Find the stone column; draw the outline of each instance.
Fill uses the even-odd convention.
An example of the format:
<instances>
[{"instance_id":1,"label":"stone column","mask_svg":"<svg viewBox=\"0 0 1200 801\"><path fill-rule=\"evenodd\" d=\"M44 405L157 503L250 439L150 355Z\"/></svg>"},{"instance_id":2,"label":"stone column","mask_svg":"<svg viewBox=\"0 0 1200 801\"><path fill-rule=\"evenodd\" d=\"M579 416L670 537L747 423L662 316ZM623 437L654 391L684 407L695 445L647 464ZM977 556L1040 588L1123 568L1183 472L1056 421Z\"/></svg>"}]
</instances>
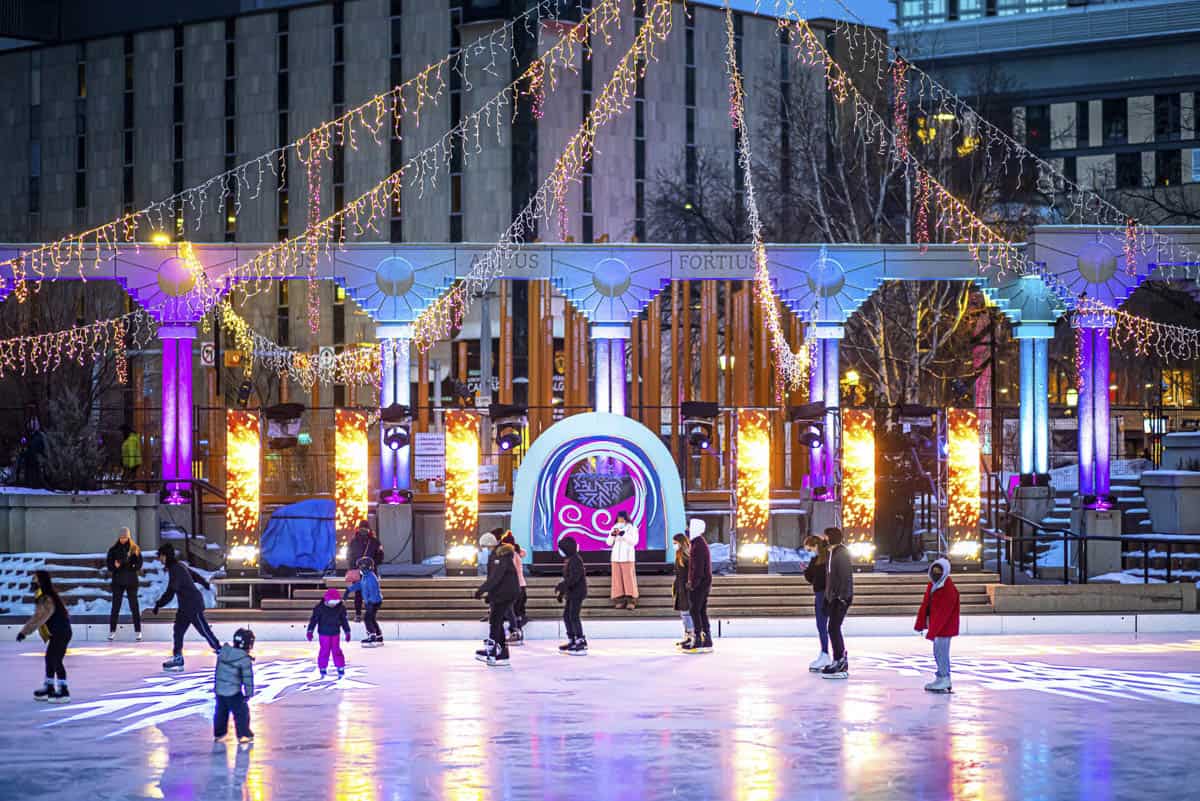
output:
<instances>
[{"instance_id":1,"label":"stone column","mask_svg":"<svg viewBox=\"0 0 1200 801\"><path fill-rule=\"evenodd\" d=\"M376 337L380 341L381 361L380 390L380 406L383 410L395 403L411 407L410 388L410 364L411 326L406 324L380 324L377 328ZM410 447L394 451L382 443L386 433L386 426L380 425L380 491L392 489L410 489Z\"/></svg>"},{"instance_id":2,"label":"stone column","mask_svg":"<svg viewBox=\"0 0 1200 801\"><path fill-rule=\"evenodd\" d=\"M168 501L183 502L182 492L190 490L193 424L192 346L196 335L196 327L189 325L161 325L157 331L162 346L161 466L161 477L166 483Z\"/></svg>"},{"instance_id":3,"label":"stone column","mask_svg":"<svg viewBox=\"0 0 1200 801\"><path fill-rule=\"evenodd\" d=\"M1079 371L1079 434L1078 438L1079 460L1079 492L1081 496L1095 496L1100 500L1110 492L1110 463L1109 336L1112 320L1102 315L1084 315L1076 318L1078 352L1076 357Z\"/></svg>"},{"instance_id":4,"label":"stone column","mask_svg":"<svg viewBox=\"0 0 1200 801\"><path fill-rule=\"evenodd\" d=\"M1018 324L1014 330L1014 338L1020 342L1020 436L1019 469L1022 474L1047 473L1049 469L1048 447L1049 442L1048 381L1048 341L1053 335L1053 326L1046 324ZM998 441L1003 432L993 432L993 440Z\"/></svg>"},{"instance_id":5,"label":"stone column","mask_svg":"<svg viewBox=\"0 0 1200 801\"><path fill-rule=\"evenodd\" d=\"M625 415L627 410L625 348L630 335L630 326L626 324L593 324L588 331L595 346L594 373L596 406L595 411Z\"/></svg>"},{"instance_id":6,"label":"stone column","mask_svg":"<svg viewBox=\"0 0 1200 801\"><path fill-rule=\"evenodd\" d=\"M809 481L810 488L821 487L832 488L835 477L835 453L840 441L837 430L840 401L840 339L844 337L843 325L816 323L808 334L816 339L812 354L812 365L810 377L810 403L822 402L827 406L822 445L811 452Z\"/></svg>"}]
</instances>

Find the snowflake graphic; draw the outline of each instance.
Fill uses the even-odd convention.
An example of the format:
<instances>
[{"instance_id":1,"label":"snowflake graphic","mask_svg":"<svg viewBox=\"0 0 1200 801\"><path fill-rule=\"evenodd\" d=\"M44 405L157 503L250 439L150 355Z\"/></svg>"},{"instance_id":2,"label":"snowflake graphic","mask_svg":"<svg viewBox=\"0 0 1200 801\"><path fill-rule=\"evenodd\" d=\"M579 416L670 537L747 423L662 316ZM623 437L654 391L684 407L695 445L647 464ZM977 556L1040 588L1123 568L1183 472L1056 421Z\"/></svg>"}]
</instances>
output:
<instances>
[{"instance_id":1,"label":"snowflake graphic","mask_svg":"<svg viewBox=\"0 0 1200 801\"><path fill-rule=\"evenodd\" d=\"M587 507L597 509L607 508L615 505L629 495L624 477L597 473L576 473L569 477L568 497Z\"/></svg>"},{"instance_id":2,"label":"snowflake graphic","mask_svg":"<svg viewBox=\"0 0 1200 801\"><path fill-rule=\"evenodd\" d=\"M1200 704L1200 674L1125 670L1049 664L1035 661L1013 661L977 658L956 658L951 662L954 682L977 682L986 689L1005 690L1030 690L1077 699L1094 701L1148 699L1190 704ZM902 675L913 676L935 672L936 666L931 656L908 656L884 653L859 656L854 662L869 668L894 671Z\"/></svg>"},{"instance_id":3,"label":"snowflake graphic","mask_svg":"<svg viewBox=\"0 0 1200 801\"><path fill-rule=\"evenodd\" d=\"M106 694L97 700L71 704L68 715L42 725L50 727L91 719L110 717L125 724L103 736L112 737L192 715L211 716L214 707L213 672L209 670L144 678L144 686ZM293 692L303 693L339 689L370 689L376 685L360 680L366 669L359 667L348 667L344 679L319 678L311 658L272 661L256 665L254 670L255 694L250 700L250 707L270 704Z\"/></svg>"}]
</instances>

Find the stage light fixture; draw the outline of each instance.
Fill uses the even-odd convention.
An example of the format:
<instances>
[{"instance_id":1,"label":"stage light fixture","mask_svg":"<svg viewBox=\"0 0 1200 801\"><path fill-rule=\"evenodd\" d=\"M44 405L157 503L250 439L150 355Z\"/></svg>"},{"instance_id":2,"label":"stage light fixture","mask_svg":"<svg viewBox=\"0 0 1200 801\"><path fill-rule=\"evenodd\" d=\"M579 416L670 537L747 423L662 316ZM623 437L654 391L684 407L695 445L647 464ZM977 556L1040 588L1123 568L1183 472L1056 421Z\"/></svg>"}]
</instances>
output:
<instances>
[{"instance_id":1,"label":"stage light fixture","mask_svg":"<svg viewBox=\"0 0 1200 801\"><path fill-rule=\"evenodd\" d=\"M382 491L379 495L379 502L384 504L393 505L405 505L411 503L413 496L411 491L406 489L400 489L390 488Z\"/></svg>"},{"instance_id":2,"label":"stage light fixture","mask_svg":"<svg viewBox=\"0 0 1200 801\"><path fill-rule=\"evenodd\" d=\"M704 421L692 421L688 428L688 441L690 446L697 450L707 450L711 447L712 439L712 427L711 423Z\"/></svg>"},{"instance_id":3,"label":"stage light fixture","mask_svg":"<svg viewBox=\"0 0 1200 801\"><path fill-rule=\"evenodd\" d=\"M243 380L238 387L237 394L237 403L242 408L246 408L253 390L253 384L248 380Z\"/></svg>"},{"instance_id":4,"label":"stage light fixture","mask_svg":"<svg viewBox=\"0 0 1200 801\"><path fill-rule=\"evenodd\" d=\"M494 439L501 452L511 452L523 443L523 432L526 425L527 407L517 405L493 403L489 405L489 416L495 428Z\"/></svg>"},{"instance_id":5,"label":"stage light fixture","mask_svg":"<svg viewBox=\"0 0 1200 801\"><path fill-rule=\"evenodd\" d=\"M408 425L401 423L402 424L389 425L385 430L384 443L391 451L397 451L408 446L410 442L410 429Z\"/></svg>"},{"instance_id":6,"label":"stage light fixture","mask_svg":"<svg viewBox=\"0 0 1200 801\"><path fill-rule=\"evenodd\" d=\"M823 426L816 424L810 424L800 436L800 444L811 449L816 449L821 447L824 439L823 432Z\"/></svg>"}]
</instances>

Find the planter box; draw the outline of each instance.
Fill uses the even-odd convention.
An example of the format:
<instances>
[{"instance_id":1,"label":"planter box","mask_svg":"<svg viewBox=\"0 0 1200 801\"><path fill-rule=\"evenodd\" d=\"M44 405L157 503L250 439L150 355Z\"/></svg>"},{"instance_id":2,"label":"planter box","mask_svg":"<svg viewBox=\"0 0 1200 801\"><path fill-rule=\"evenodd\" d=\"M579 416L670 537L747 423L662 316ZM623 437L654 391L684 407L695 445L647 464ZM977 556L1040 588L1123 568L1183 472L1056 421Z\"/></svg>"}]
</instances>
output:
<instances>
[{"instance_id":1,"label":"planter box","mask_svg":"<svg viewBox=\"0 0 1200 801\"><path fill-rule=\"evenodd\" d=\"M1176 470L1145 471L1141 477L1142 490L1151 519L1153 534L1200 534L1200 472Z\"/></svg>"},{"instance_id":2,"label":"planter box","mask_svg":"<svg viewBox=\"0 0 1200 801\"><path fill-rule=\"evenodd\" d=\"M1138 585L1103 583L1080 585L988 585L988 595L996 614L1034 613L1167 612L1194 612L1196 608L1196 586L1186 583Z\"/></svg>"},{"instance_id":3,"label":"planter box","mask_svg":"<svg viewBox=\"0 0 1200 801\"><path fill-rule=\"evenodd\" d=\"M156 495L140 493L118 494L77 494L25 492L21 493L0 493L0 546L6 552L103 553L113 544L121 527L128 527L141 548L152 552L158 545L158 500Z\"/></svg>"},{"instance_id":4,"label":"planter box","mask_svg":"<svg viewBox=\"0 0 1200 801\"><path fill-rule=\"evenodd\" d=\"M1162 442L1164 448L1161 463L1162 468L1166 470L1185 470L1190 462L1200 462L1200 432L1177 432L1164 435Z\"/></svg>"}]
</instances>

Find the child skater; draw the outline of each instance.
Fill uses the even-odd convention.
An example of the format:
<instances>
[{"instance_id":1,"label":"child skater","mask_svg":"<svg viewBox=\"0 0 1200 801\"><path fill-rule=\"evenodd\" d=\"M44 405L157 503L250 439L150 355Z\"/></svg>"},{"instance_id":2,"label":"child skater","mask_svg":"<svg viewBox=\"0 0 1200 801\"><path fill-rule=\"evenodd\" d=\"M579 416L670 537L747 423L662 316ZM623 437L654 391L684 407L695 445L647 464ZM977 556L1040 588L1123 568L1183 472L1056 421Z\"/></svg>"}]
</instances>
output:
<instances>
[{"instance_id":1,"label":"child skater","mask_svg":"<svg viewBox=\"0 0 1200 801\"><path fill-rule=\"evenodd\" d=\"M364 625L368 636L360 643L364 647L378 647L383 645L382 631L377 622L377 615L383 600L378 579L375 573L375 562L369 557L361 557L357 563L360 578L345 589L345 595L355 592L361 592L365 606Z\"/></svg>"},{"instance_id":2,"label":"child skater","mask_svg":"<svg viewBox=\"0 0 1200 801\"><path fill-rule=\"evenodd\" d=\"M927 692L948 693L952 691L950 668L950 639L959 634L960 600L958 591L949 576L951 567L947 559L939 558L930 566L928 583L916 620L915 631L926 632L926 638L932 641L936 668L935 680L924 687Z\"/></svg>"},{"instance_id":3,"label":"child skater","mask_svg":"<svg viewBox=\"0 0 1200 801\"><path fill-rule=\"evenodd\" d=\"M223 645L219 650L214 677L214 691L216 698L213 728L214 741L220 743L227 734L229 714L234 715L235 731L240 745L247 748L253 740L248 700L254 693L253 658L250 654L255 640L255 634L249 629L241 628L234 633L232 644Z\"/></svg>"},{"instance_id":4,"label":"child skater","mask_svg":"<svg viewBox=\"0 0 1200 801\"><path fill-rule=\"evenodd\" d=\"M19 643L37 629L46 642L45 661L45 685L33 693L35 700L53 703L68 703L70 699L66 673L63 660L72 635L70 619L64 603L54 587L49 573L44 570L36 570L31 588L36 599L34 613L15 637Z\"/></svg>"},{"instance_id":5,"label":"child skater","mask_svg":"<svg viewBox=\"0 0 1200 801\"><path fill-rule=\"evenodd\" d=\"M183 639L189 626L194 627L205 639L215 654L219 652L222 646L204 616L204 598L195 585L198 580L206 589L210 586L206 579L178 560L174 547L169 543L164 543L157 551L158 559L165 565L168 576L167 589L156 602L152 610L154 615L175 597L178 601L173 632L173 654L171 659L163 663L163 670L170 672L180 672L184 670Z\"/></svg>"},{"instance_id":6,"label":"child skater","mask_svg":"<svg viewBox=\"0 0 1200 801\"><path fill-rule=\"evenodd\" d=\"M527 597L526 580L523 569L523 559L525 552L516 541L512 531L505 531L499 542L510 545L514 548L513 561L519 584L518 594L508 616L509 631L507 641L509 645L523 645L523 629L527 621L526 611Z\"/></svg>"},{"instance_id":7,"label":"child skater","mask_svg":"<svg viewBox=\"0 0 1200 801\"><path fill-rule=\"evenodd\" d=\"M805 539L804 546L811 556L804 572L805 579L811 584L814 595L815 619L821 650L819 656L809 664L809 672L820 672L832 663L829 651L828 623L829 619L825 603L825 590L828 567L828 544L824 537L819 535L810 535Z\"/></svg>"},{"instance_id":8,"label":"child skater","mask_svg":"<svg viewBox=\"0 0 1200 801\"><path fill-rule=\"evenodd\" d=\"M559 646L559 651L571 655L586 655L588 648L582 627L581 618L582 605L587 596L586 570L575 539L570 536L564 536L559 540L558 551L564 556L563 578L556 586L556 596L559 602L564 604L563 616L568 642Z\"/></svg>"},{"instance_id":9,"label":"child skater","mask_svg":"<svg viewBox=\"0 0 1200 801\"><path fill-rule=\"evenodd\" d=\"M489 610L489 638L483 649L476 652L476 659L484 661L491 667L509 666L509 650L503 623L508 619L519 593L517 569L514 563L515 547L506 543L501 543L491 551L487 567L487 579L474 593L477 599L487 595Z\"/></svg>"},{"instance_id":10,"label":"child skater","mask_svg":"<svg viewBox=\"0 0 1200 801\"><path fill-rule=\"evenodd\" d=\"M347 609L336 589L328 588L321 602L314 607L307 629L307 640L312 642L314 629L318 630L319 642L318 669L322 678L326 677L329 659L332 654L339 680L345 676L345 658L340 645L340 635L343 631L347 643L351 641L351 631L349 623Z\"/></svg>"},{"instance_id":11,"label":"child skater","mask_svg":"<svg viewBox=\"0 0 1200 801\"><path fill-rule=\"evenodd\" d=\"M684 637L682 641L676 643L676 648L688 648L694 637L694 631L693 622L690 610L690 595L687 589L688 567L690 552L690 546L686 533L677 533L673 538L675 545L674 572L674 581L672 586L673 608L680 613L684 631Z\"/></svg>"}]
</instances>

